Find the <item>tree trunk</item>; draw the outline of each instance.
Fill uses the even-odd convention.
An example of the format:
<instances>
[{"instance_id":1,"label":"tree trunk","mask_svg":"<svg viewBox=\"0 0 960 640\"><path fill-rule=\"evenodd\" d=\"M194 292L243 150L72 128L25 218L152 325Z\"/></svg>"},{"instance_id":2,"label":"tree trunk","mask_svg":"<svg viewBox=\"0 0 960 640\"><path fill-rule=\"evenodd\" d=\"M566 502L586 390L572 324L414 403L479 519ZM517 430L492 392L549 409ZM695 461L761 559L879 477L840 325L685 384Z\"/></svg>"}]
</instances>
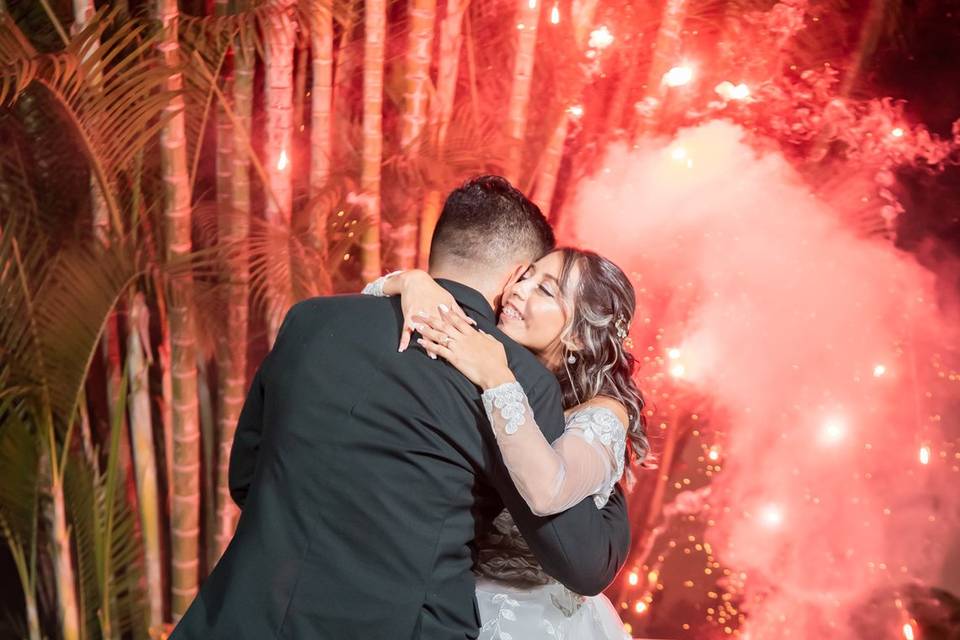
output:
<instances>
[{"instance_id":1,"label":"tree trunk","mask_svg":"<svg viewBox=\"0 0 960 640\"><path fill-rule=\"evenodd\" d=\"M569 111L565 108L556 127L551 136L542 161L542 165L537 179L534 200L549 219L555 189L571 118ZM586 2L573 4L571 17L573 29L573 40L579 50L583 51L587 45L590 31L592 27L598 0L590 0ZM582 98L583 84L579 84L571 94L577 102Z\"/></svg>"},{"instance_id":2,"label":"tree trunk","mask_svg":"<svg viewBox=\"0 0 960 640\"><path fill-rule=\"evenodd\" d=\"M539 207L545 216L549 217L549 215L568 130L568 114L564 111L557 125L552 133L543 157L541 169L537 179L533 200Z\"/></svg>"},{"instance_id":3,"label":"tree trunk","mask_svg":"<svg viewBox=\"0 0 960 640\"><path fill-rule=\"evenodd\" d=\"M228 272L230 280L228 286L225 359L222 365L219 420L219 452L217 466L217 516L216 544L218 556L222 555L234 532L240 512L229 494L228 479L229 455L241 409L246 396L246 373L247 361L249 276L247 256L247 244L251 211L250 196L250 158L248 154L251 123L254 67L254 46L239 38L235 42L233 98L236 123L232 175L232 214L224 219L224 225L221 229L221 242L228 247ZM237 4L237 11L247 10L247 2Z\"/></svg>"},{"instance_id":4,"label":"tree trunk","mask_svg":"<svg viewBox=\"0 0 960 640\"><path fill-rule=\"evenodd\" d=\"M311 159L309 183L309 191L311 198L315 198L329 181L332 151L333 47L333 28L332 15L328 7L324 5L318 9L319 13L311 29L311 42L312 64L310 155ZM310 238L314 248L317 252L320 268L326 269L327 247L327 211L322 207L315 207L309 222Z\"/></svg>"},{"instance_id":5,"label":"tree trunk","mask_svg":"<svg viewBox=\"0 0 960 640\"><path fill-rule=\"evenodd\" d=\"M200 435L197 396L196 342L192 308L192 277L188 272L172 279L169 284L169 323L172 369L173 462L171 571L172 613L175 621L180 619L195 596L198 588L200 509ZM166 222L166 256L168 260L182 259L191 252L191 217L189 183L186 154L184 100L180 94L183 84L182 74L174 70L180 65L177 29L179 14L176 0L157 0L157 16L162 25L164 36L160 49L165 64L171 70L166 89L177 92L164 110L173 115L161 132L162 173L166 188L164 215Z\"/></svg>"},{"instance_id":6,"label":"tree trunk","mask_svg":"<svg viewBox=\"0 0 960 640\"><path fill-rule=\"evenodd\" d=\"M517 22L518 40L513 72L513 76L508 113L507 129L509 149L508 164L506 175L507 179L516 184L520 177L527 120L527 115L535 56L535 51L540 10L539 0L518 0Z\"/></svg>"},{"instance_id":7,"label":"tree trunk","mask_svg":"<svg viewBox=\"0 0 960 640\"><path fill-rule=\"evenodd\" d=\"M382 152L382 119L384 52L386 9L386 0L369 0L365 5L365 33L363 89L363 131L361 188L366 227L361 242L362 278L368 283L381 275L380 208L380 187Z\"/></svg>"},{"instance_id":8,"label":"tree trunk","mask_svg":"<svg viewBox=\"0 0 960 640\"><path fill-rule=\"evenodd\" d=\"M266 157L267 188L266 207L266 219L269 224L290 228L291 221L292 197L291 163L292 159L293 61L295 28L291 15L293 0L284 0L275 6L276 11L271 17L266 35L265 60L266 77L265 86L265 108L266 116L264 153ZM288 291L279 289L278 283L272 282L268 297L268 316L267 320L270 345L274 342L285 307Z\"/></svg>"},{"instance_id":9,"label":"tree trunk","mask_svg":"<svg viewBox=\"0 0 960 640\"><path fill-rule=\"evenodd\" d=\"M51 495L53 511L52 525L53 567L57 590L58 612L63 640L80 640L80 619L77 601L69 531L66 520L66 512L62 480L55 461L57 457L57 451L47 451L52 466ZM49 429L54 429L50 424Z\"/></svg>"},{"instance_id":10,"label":"tree trunk","mask_svg":"<svg viewBox=\"0 0 960 640\"><path fill-rule=\"evenodd\" d=\"M445 17L441 23L436 94L431 106L431 125L436 134L436 147L438 151L443 148L453 111L462 41L462 24L466 5L460 0L447 0Z\"/></svg>"},{"instance_id":11,"label":"tree trunk","mask_svg":"<svg viewBox=\"0 0 960 640\"><path fill-rule=\"evenodd\" d=\"M27 619L28 635L29 640L41 640L42 636L40 627L37 600L35 592L24 593Z\"/></svg>"},{"instance_id":12,"label":"tree trunk","mask_svg":"<svg viewBox=\"0 0 960 640\"><path fill-rule=\"evenodd\" d=\"M410 27L405 64L404 108L401 131L401 146L411 159L418 156L422 142L422 136L427 123L427 107L436 10L436 0L410 0ZM417 253L418 207L413 202L402 212L391 233L392 256L390 262L391 267L407 270L415 268Z\"/></svg>"},{"instance_id":13,"label":"tree trunk","mask_svg":"<svg viewBox=\"0 0 960 640\"><path fill-rule=\"evenodd\" d=\"M431 131L435 137L433 141L435 152L438 156L442 155L449 126L452 116L456 90L462 38L462 25L466 4L460 0L447 0L445 14L440 26L440 37L436 91L430 110ZM427 193L420 218L419 229L418 267L425 270L428 266L429 255L432 236L442 205L442 194L436 190L432 190Z\"/></svg>"},{"instance_id":14,"label":"tree trunk","mask_svg":"<svg viewBox=\"0 0 960 640\"><path fill-rule=\"evenodd\" d=\"M142 293L135 292L129 310L129 329L127 339L127 354L129 385L130 428L144 556L149 628L159 629L163 622L163 605L161 559L161 542L159 512L159 497L149 390L149 312Z\"/></svg>"},{"instance_id":15,"label":"tree trunk","mask_svg":"<svg viewBox=\"0 0 960 640\"><path fill-rule=\"evenodd\" d=\"M663 88L662 79L664 74L679 62L677 58L681 49L680 33L686 16L687 0L666 0L655 42L654 55L647 78L647 95L663 99Z\"/></svg>"}]
</instances>

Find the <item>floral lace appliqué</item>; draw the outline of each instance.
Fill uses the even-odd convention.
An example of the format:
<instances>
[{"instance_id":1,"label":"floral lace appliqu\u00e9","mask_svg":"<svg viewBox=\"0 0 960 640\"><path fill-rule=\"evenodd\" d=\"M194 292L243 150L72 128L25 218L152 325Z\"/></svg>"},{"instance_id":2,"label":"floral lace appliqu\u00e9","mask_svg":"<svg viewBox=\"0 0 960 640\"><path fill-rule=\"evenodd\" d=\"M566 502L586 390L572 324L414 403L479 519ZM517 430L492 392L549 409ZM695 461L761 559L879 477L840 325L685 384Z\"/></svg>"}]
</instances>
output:
<instances>
[{"instance_id":1,"label":"floral lace appliqu\u00e9","mask_svg":"<svg viewBox=\"0 0 960 640\"><path fill-rule=\"evenodd\" d=\"M521 385L517 382L511 382L483 391L482 399L487 415L492 419L495 409L505 421L504 432L508 434L514 434L525 422L525 416L528 405L527 398Z\"/></svg>"},{"instance_id":2,"label":"floral lace appliqu\u00e9","mask_svg":"<svg viewBox=\"0 0 960 640\"><path fill-rule=\"evenodd\" d=\"M363 289L361 293L365 295L371 295L377 297L386 297L384 290L384 284L392 276L402 273L402 271L394 271L379 278L367 284Z\"/></svg>"},{"instance_id":3,"label":"floral lace appliqu\u00e9","mask_svg":"<svg viewBox=\"0 0 960 640\"><path fill-rule=\"evenodd\" d=\"M500 640L514 640L513 635L501 628L504 621L516 621L516 616L515 609L520 606L519 602L504 593L498 593L492 597L492 602L498 606L497 616L488 620L481 628L481 632L488 631L492 633L494 637Z\"/></svg>"},{"instance_id":4,"label":"floral lace appliqu\u00e9","mask_svg":"<svg viewBox=\"0 0 960 640\"><path fill-rule=\"evenodd\" d=\"M578 410L568 417L566 428L579 430L586 441L591 443L597 440L610 450L616 462L616 469L607 486L600 492L594 495L594 501L598 508L602 508L606 503L615 485L623 475L625 462L626 430L623 424L611 410L605 407L589 406Z\"/></svg>"}]
</instances>

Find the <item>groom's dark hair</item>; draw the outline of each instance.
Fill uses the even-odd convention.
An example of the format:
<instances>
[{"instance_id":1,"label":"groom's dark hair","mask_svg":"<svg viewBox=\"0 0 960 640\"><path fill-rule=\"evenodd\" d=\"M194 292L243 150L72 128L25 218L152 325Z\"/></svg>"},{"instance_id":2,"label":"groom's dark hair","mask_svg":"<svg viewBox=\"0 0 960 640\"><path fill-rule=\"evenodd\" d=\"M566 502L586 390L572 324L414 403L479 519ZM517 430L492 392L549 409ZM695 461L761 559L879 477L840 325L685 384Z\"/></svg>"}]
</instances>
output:
<instances>
[{"instance_id":1,"label":"groom's dark hair","mask_svg":"<svg viewBox=\"0 0 960 640\"><path fill-rule=\"evenodd\" d=\"M478 266L495 266L514 261L533 261L555 248L556 241L550 225L538 207L506 179L495 175L482 175L469 180L448 195L433 234L429 262L431 269L452 261Z\"/></svg>"}]
</instances>

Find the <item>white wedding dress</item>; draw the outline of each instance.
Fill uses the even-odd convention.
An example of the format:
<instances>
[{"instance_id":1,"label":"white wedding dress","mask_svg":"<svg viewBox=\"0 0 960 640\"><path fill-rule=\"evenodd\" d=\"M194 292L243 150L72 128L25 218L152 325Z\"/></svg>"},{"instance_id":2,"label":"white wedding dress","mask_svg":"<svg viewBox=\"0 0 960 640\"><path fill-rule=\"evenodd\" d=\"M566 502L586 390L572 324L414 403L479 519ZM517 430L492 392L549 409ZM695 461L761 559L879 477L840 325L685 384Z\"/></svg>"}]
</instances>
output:
<instances>
[{"instance_id":1,"label":"white wedding dress","mask_svg":"<svg viewBox=\"0 0 960 640\"><path fill-rule=\"evenodd\" d=\"M611 410L603 406L582 405L567 412L565 433L550 446L536 424L525 394L519 383L513 382L483 392L484 405L506 465L519 491L535 514L546 515L561 512L591 495L598 508L605 504L624 470L625 427ZM577 595L541 571L538 576L543 585L513 586L503 581L481 576L477 582L476 595L481 619L480 640L534 640L542 638L578 640L630 640L615 609L605 595L587 596ZM493 524L504 537L511 537L515 546L527 547L506 511Z\"/></svg>"},{"instance_id":2,"label":"white wedding dress","mask_svg":"<svg viewBox=\"0 0 960 640\"><path fill-rule=\"evenodd\" d=\"M534 513L543 516L560 513L591 495L598 509L603 507L624 471L626 436L626 427L611 409L588 402L567 412L565 432L552 444L548 442L535 422L526 394L517 381L482 392L483 403L506 467L519 492ZM527 640L550 639L579 640L630 640L616 611L605 595L583 596L574 593L543 572L536 563L508 512L504 511L493 523L499 551L485 556L496 556L493 563L484 563L483 541L479 541L482 568L478 568L476 595L481 621L479 640ZM523 580L518 584L490 577L499 574L496 565L503 566L524 566ZM383 283L389 275L367 285L363 293L383 296Z\"/></svg>"}]
</instances>

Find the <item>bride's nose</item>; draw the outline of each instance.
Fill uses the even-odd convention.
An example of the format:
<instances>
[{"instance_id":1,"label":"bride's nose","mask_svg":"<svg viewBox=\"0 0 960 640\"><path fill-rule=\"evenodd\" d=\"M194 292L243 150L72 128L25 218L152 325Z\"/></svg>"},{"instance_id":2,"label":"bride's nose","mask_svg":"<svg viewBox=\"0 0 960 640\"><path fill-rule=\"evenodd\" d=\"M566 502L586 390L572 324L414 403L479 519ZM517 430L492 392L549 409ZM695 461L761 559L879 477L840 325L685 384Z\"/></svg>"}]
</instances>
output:
<instances>
[{"instance_id":1,"label":"bride's nose","mask_svg":"<svg viewBox=\"0 0 960 640\"><path fill-rule=\"evenodd\" d=\"M525 301L529 293L529 288L526 284L531 280L529 279L516 282L512 288L511 297L516 297L520 302Z\"/></svg>"}]
</instances>

